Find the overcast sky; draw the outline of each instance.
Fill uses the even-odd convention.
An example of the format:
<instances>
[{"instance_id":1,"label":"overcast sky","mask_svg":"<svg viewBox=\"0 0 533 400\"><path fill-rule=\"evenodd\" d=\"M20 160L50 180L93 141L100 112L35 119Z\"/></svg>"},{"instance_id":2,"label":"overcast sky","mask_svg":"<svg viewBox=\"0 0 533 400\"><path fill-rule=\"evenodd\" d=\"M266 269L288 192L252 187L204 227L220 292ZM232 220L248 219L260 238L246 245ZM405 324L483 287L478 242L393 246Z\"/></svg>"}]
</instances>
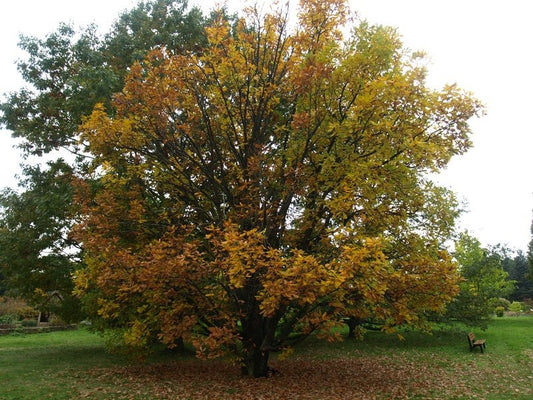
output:
<instances>
[{"instance_id":1,"label":"overcast sky","mask_svg":"<svg viewBox=\"0 0 533 400\"><path fill-rule=\"evenodd\" d=\"M466 154L453 160L446 171L439 176L440 183L453 189L460 199L467 203L468 213L462 218L461 225L487 245L501 243L525 251L531 238L530 229L533 206L533 128L531 123L533 83L532 73L533 53L533 26L531 22L533 2L528 0L352 0L352 9L371 22L397 27L406 46L414 50L423 50L430 56L429 85L439 88L445 83L458 83L461 87L474 93L486 106L487 115L472 122L474 148ZM0 94L16 90L23 84L14 65L16 59L24 55L16 48L19 33L40 36L55 30L60 20L83 26L94 21L104 33L121 10L132 7L138 1L130 0L99 0L85 1L63 0L26 0L22 1L2 1L0 8ZM8 132L2 131L0 137L0 187L15 186L20 159ZM230 2L231 9L236 10L235 5L245 2ZM217 3L203 0L203 6Z\"/></svg>"}]
</instances>

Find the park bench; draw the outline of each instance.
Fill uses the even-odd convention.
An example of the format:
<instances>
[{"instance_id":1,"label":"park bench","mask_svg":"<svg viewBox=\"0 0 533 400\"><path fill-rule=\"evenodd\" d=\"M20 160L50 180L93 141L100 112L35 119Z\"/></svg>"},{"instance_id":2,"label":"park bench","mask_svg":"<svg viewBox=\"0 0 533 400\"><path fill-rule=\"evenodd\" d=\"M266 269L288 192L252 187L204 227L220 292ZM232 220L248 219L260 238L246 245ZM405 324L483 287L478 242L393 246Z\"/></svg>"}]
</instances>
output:
<instances>
[{"instance_id":1,"label":"park bench","mask_svg":"<svg viewBox=\"0 0 533 400\"><path fill-rule=\"evenodd\" d=\"M479 347L481 351L483 354L483 350L486 346L485 342L487 341L484 339L480 339L476 340L474 333L470 332L467 336L469 344L470 350L471 352L475 347Z\"/></svg>"}]
</instances>

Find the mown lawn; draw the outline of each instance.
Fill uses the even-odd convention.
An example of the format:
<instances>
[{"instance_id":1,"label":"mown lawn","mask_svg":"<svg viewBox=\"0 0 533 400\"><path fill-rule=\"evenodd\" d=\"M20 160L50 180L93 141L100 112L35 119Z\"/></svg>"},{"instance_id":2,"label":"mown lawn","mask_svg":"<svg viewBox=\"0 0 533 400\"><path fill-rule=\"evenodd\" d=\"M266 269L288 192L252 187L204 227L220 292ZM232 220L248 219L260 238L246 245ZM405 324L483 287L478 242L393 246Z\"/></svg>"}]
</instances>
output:
<instances>
[{"instance_id":1,"label":"mown lawn","mask_svg":"<svg viewBox=\"0 0 533 400\"><path fill-rule=\"evenodd\" d=\"M102 339L84 330L29 335L0 337L0 399L152 399L392 399L533 399L533 317L496 318L486 332L476 331L476 336L488 339L486 353L469 352L465 335L463 331L437 330L430 336L415 332L403 332L404 340L377 332L370 332L364 342L349 340L339 343L327 343L311 339L304 344L290 357L284 361L273 360L272 365L278 372L268 379L241 378L237 365L220 361L203 362L184 355L177 355L164 352L155 355L144 365L132 365L118 357L105 352Z\"/></svg>"}]
</instances>

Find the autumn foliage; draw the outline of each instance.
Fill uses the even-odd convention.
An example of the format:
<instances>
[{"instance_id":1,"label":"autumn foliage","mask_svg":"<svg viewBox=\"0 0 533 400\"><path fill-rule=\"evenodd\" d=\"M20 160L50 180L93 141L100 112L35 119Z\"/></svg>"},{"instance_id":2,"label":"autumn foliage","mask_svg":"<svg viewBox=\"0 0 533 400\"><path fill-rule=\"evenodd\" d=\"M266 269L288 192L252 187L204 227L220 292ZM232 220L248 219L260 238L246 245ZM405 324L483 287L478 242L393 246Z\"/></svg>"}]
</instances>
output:
<instances>
[{"instance_id":1,"label":"autumn foliage","mask_svg":"<svg viewBox=\"0 0 533 400\"><path fill-rule=\"evenodd\" d=\"M99 329L117 329L126 344L138 348L160 340L171 348L183 340L194 345L199 355L209 358L231 353L242 363L245 374L266 376L270 351L284 350L314 332L333 339L332 328L345 317L373 318L389 329L401 324L422 324L427 312L439 312L457 292L458 273L442 243L451 234L457 207L452 194L429 181L428 174L444 167L453 155L464 153L470 145L467 121L480 108L476 101L452 85L438 91L425 87L425 71L418 56L406 52L394 30L361 22L354 24L351 35L342 37L350 14L343 0L301 0L296 27L289 30L284 8L262 15L252 8L233 26L221 15L207 30L208 45L200 52L176 55L164 48L152 51L145 60L132 66L123 91L115 96L112 113L98 105L82 127L82 139L94 158L91 179L98 178L98 185L90 185L80 176L77 198L85 215L76 229L84 246L87 268L77 272L76 285Z\"/></svg>"}]
</instances>

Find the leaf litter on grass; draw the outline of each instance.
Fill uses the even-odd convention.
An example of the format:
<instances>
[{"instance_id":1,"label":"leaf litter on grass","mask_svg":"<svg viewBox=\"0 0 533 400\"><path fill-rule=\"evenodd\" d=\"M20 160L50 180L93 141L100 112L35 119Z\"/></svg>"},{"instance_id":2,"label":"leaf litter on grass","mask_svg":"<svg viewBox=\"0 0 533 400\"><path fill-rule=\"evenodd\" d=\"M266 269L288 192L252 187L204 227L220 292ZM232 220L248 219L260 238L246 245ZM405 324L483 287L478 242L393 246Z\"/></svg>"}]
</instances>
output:
<instances>
[{"instance_id":1,"label":"leaf litter on grass","mask_svg":"<svg viewBox=\"0 0 533 400\"><path fill-rule=\"evenodd\" d=\"M113 398L194 399L233 399L238 400L259 399L263 400L284 399L318 400L367 399L389 399L428 398L439 399L462 398L484 398L487 393L481 392L468 381L463 381L460 374L467 373L482 374L469 366L459 364L448 368L436 367L429 363L422 363L395 356L378 356L355 359L351 358L341 358L321 361L302 358L296 358L282 361L275 361L271 364L278 372L267 378L253 378L239 376L237 366L222 362L179 361L153 365L124 367L113 369L92 369L86 378L93 381L104 380L109 390L114 390ZM104 393L93 391L95 399Z\"/></svg>"}]
</instances>

